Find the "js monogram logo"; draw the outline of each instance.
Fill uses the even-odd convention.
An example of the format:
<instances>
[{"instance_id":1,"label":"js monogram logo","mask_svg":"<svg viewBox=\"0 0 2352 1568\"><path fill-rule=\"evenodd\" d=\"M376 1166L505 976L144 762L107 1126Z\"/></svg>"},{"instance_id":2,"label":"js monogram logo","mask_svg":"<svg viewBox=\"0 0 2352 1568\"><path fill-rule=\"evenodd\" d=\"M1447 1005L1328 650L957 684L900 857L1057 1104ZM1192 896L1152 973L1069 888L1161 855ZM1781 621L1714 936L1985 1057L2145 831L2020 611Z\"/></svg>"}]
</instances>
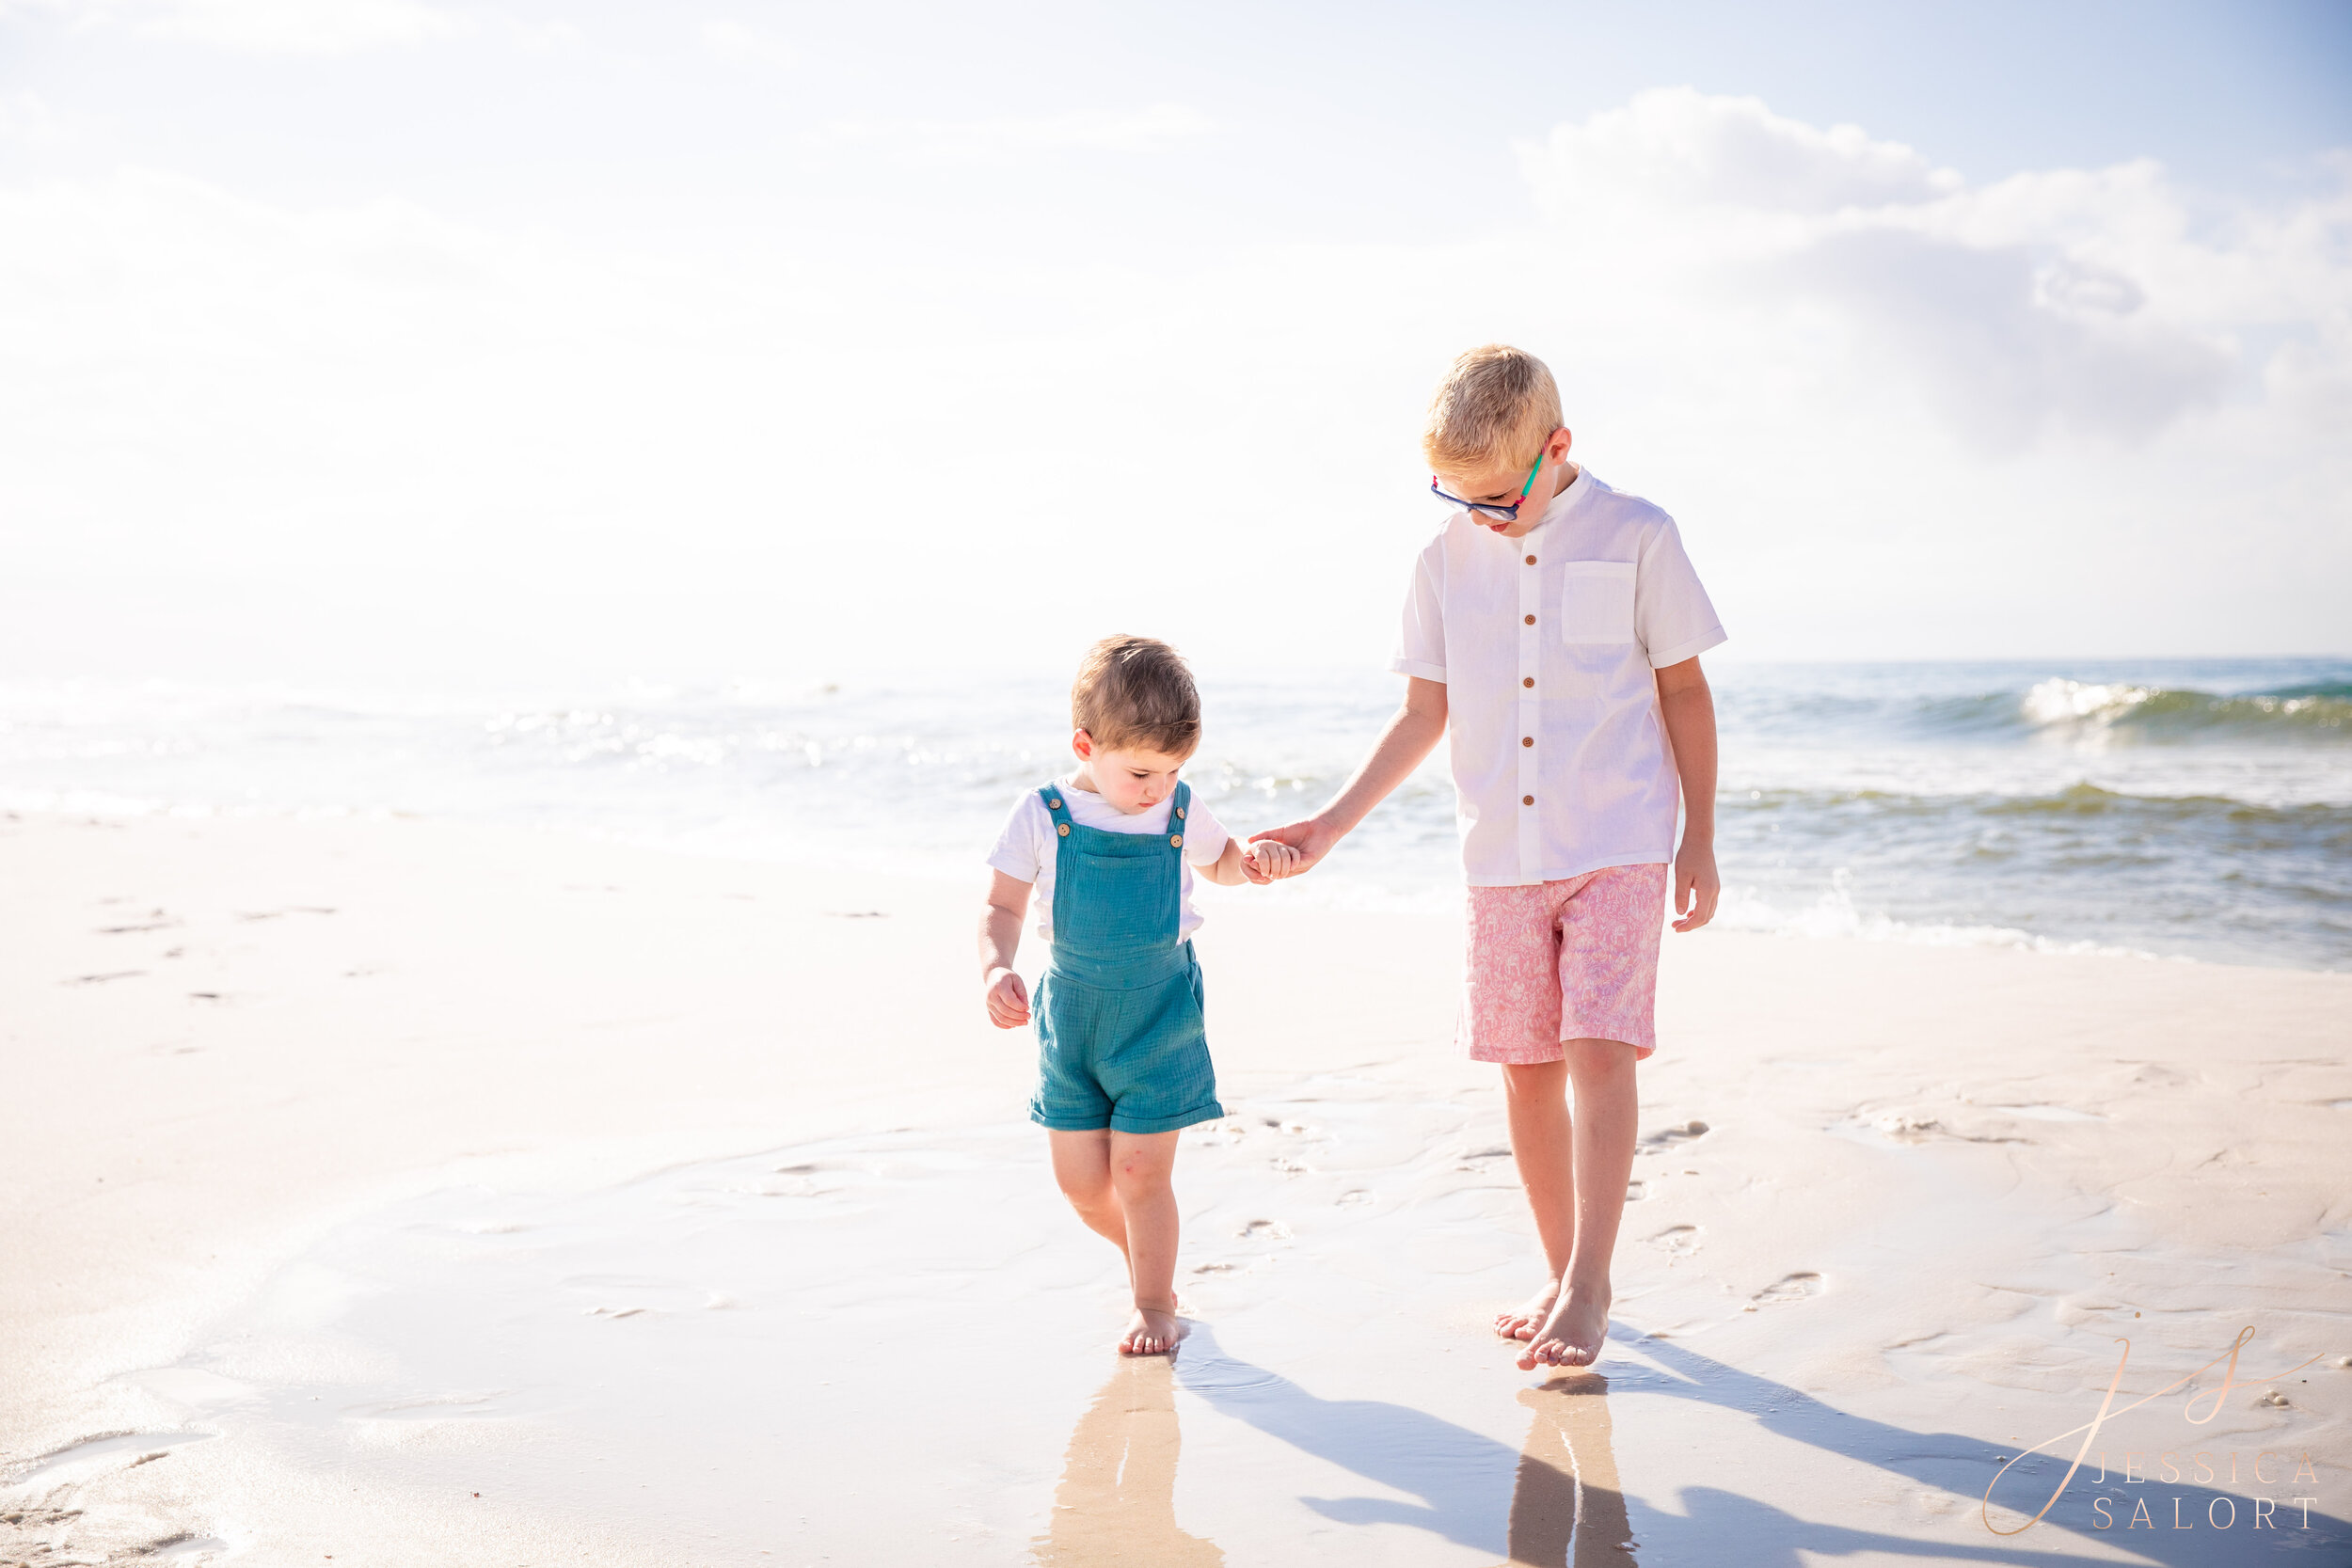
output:
<instances>
[{"instance_id":1,"label":"js monogram logo","mask_svg":"<svg viewBox=\"0 0 2352 1568\"><path fill-rule=\"evenodd\" d=\"M1980 1511L1986 1528L1998 1535L2017 1535L2041 1521L2057 1504L2090 1455L2103 1425L2185 1387L2217 1366L2224 1367L2219 1383L2192 1395L2182 1408L2183 1418L2192 1426L2208 1425L2220 1412L2231 1390L2253 1383L2277 1381L2318 1361L2317 1355L2271 1378L2239 1379L2238 1356L2257 1333L2251 1326L2243 1328L2226 1353L2161 1388L2120 1407L2116 1402L2131 1352L2129 1339L2116 1340L2122 1348L2097 1413L2087 1423L2059 1433L2007 1460L1987 1486ZM2046 1501L2023 1524L2006 1529L1994 1524L1990 1513L1994 1492L2010 1470L2022 1461L2080 1433L2081 1441L2070 1465ZM2257 1483L2317 1481L2309 1454L2297 1455L2292 1473L2279 1476L2291 1458L2271 1449L2257 1453L2249 1468ZM2205 1528L2233 1528L2239 1519L2235 1500L2223 1495L2207 1502ZM2278 1528L2278 1499L2263 1497L2251 1498L2253 1528ZM2220 1479L2210 1451L2199 1451L2192 1456L2193 1480L2202 1482ZM2139 1473L2138 1462L2150 1456L2128 1452L2121 1474L2125 1484L2141 1485L2155 1478ZM2125 1522L2127 1528L2160 1528L2142 1497ZM2093 1499L2098 1528L2113 1528L2112 1499L2103 1497ZM2175 1451L2158 1455L2167 1481L2184 1480ZM2181 1519L2181 1497L2173 1497L2169 1528L2197 1528L2195 1518ZM2226 1449L2232 1484L2239 1481L2239 1455ZM2285 1498L2302 1510L2306 1525L2314 1496ZM2105 1451L2100 1449L2098 1481L2108 1479ZM2201 1416L2196 1406L2209 1395L2212 1405Z\"/></svg>"}]
</instances>

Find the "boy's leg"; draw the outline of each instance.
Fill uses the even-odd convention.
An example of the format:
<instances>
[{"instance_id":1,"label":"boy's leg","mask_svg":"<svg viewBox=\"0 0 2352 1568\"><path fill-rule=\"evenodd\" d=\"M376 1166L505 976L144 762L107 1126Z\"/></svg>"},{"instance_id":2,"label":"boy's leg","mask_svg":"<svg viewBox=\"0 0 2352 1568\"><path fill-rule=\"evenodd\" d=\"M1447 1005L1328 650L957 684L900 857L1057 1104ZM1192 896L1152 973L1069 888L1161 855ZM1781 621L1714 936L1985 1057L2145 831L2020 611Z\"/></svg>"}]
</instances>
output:
<instances>
[{"instance_id":1,"label":"boy's leg","mask_svg":"<svg viewBox=\"0 0 2352 1568\"><path fill-rule=\"evenodd\" d=\"M1582 1366L1596 1362L1605 1338L1611 1300L1610 1267L1630 1177L1638 1123L1635 1047L1620 1041L1586 1038L1564 1042L1565 1067L1575 1092L1572 1135L1574 1237L1560 1296L1518 1363L1529 1370L1538 1364Z\"/></svg>"},{"instance_id":2,"label":"boy's leg","mask_svg":"<svg viewBox=\"0 0 2352 1568\"><path fill-rule=\"evenodd\" d=\"M1107 1128L1084 1131L1047 1130L1056 1182L1087 1226L1119 1247L1124 1257L1129 1251L1126 1225L1113 1184L1110 1166L1112 1132ZM1129 1270L1132 1289L1133 1265L1130 1258Z\"/></svg>"},{"instance_id":3,"label":"boy's leg","mask_svg":"<svg viewBox=\"0 0 2352 1568\"><path fill-rule=\"evenodd\" d=\"M1171 1179L1179 1134L1175 1132L1135 1133L1113 1130L1108 1136L1109 1177L1123 1218L1136 1310L1119 1348L1125 1354L1154 1354L1172 1350L1184 1332L1176 1314L1173 1282L1180 1222Z\"/></svg>"},{"instance_id":4,"label":"boy's leg","mask_svg":"<svg viewBox=\"0 0 2352 1568\"><path fill-rule=\"evenodd\" d=\"M1502 1065L1510 1143L1547 1261L1547 1285L1521 1307L1497 1316L1496 1330L1506 1337L1529 1340L1550 1313L1569 1264L1576 1235L1575 1182L1572 1160L1572 1119L1566 1098L1568 1072L1565 1061Z\"/></svg>"}]
</instances>

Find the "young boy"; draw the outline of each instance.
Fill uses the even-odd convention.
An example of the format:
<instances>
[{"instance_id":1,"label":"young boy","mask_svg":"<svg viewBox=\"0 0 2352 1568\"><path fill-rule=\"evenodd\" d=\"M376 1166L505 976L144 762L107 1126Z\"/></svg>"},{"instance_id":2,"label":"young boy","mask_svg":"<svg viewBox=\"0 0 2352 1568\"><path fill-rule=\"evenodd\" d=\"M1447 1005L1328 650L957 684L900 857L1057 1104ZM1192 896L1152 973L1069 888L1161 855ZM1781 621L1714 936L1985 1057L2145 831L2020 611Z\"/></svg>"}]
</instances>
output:
<instances>
[{"instance_id":1,"label":"young boy","mask_svg":"<svg viewBox=\"0 0 2352 1568\"><path fill-rule=\"evenodd\" d=\"M1468 963L1458 1040L1472 1059L1502 1064L1512 1147L1549 1266L1547 1280L1522 1307L1497 1316L1498 1332L1530 1342L1517 1364L1582 1366L1597 1360L1607 1330L1611 1259L1631 1168L1637 1113L1634 1063L1652 1054L1656 960L1672 863L1676 931L1696 930L1712 917L1720 887L1712 853L1717 742L1710 694L1697 658L1725 636L1664 511L1608 486L1572 462L1553 376L1520 350L1491 344L1457 357L1436 392L1422 438L1436 494L1454 511L1417 562L1392 670L1408 677L1406 703L1343 790L1311 818L1260 834L1300 850L1293 874L1311 866L1415 768L1448 729L1468 888ZM1676 849L1677 797L1684 829Z\"/></svg>"},{"instance_id":2,"label":"young boy","mask_svg":"<svg viewBox=\"0 0 2352 1568\"><path fill-rule=\"evenodd\" d=\"M1033 1007L1012 965L1033 888L1039 895L1037 931L1052 947L1034 1007L1041 1068L1030 1117L1047 1129L1056 1180L1083 1221L1125 1255L1135 1309L1118 1348L1127 1354L1166 1354L1183 1335L1172 1285L1180 1219L1169 1181L1179 1129L1223 1116L1204 1033L1202 979L1188 939L1200 923L1190 897L1194 869L1221 884L1267 881L1289 874L1297 857L1285 846L1247 848L1229 835L1177 775L1200 741L1200 700L1187 666L1164 641L1115 635L1089 649L1072 693L1075 769L1020 800L988 859L993 875L978 939L988 1016L1001 1029L1030 1022Z\"/></svg>"}]
</instances>

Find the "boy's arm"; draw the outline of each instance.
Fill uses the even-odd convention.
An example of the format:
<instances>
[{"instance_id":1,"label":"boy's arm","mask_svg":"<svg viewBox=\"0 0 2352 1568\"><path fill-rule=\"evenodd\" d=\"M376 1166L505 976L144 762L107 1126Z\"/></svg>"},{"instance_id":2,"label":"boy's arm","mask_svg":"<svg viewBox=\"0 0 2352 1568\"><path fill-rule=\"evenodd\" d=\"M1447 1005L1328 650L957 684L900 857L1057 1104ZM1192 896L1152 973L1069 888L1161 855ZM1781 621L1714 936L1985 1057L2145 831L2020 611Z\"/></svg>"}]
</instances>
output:
<instances>
[{"instance_id":1,"label":"boy's arm","mask_svg":"<svg viewBox=\"0 0 2352 1568\"><path fill-rule=\"evenodd\" d=\"M992 881L979 929L979 957L984 974L984 1001L991 1022L1000 1028L1013 1028L1028 1022L1030 1014L1025 983L1012 968L1033 885L992 867Z\"/></svg>"},{"instance_id":2,"label":"boy's arm","mask_svg":"<svg viewBox=\"0 0 2352 1568\"><path fill-rule=\"evenodd\" d=\"M1242 841L1230 837L1216 862L1192 866L1195 873L1218 885L1240 885L1251 880L1244 867L1246 852Z\"/></svg>"},{"instance_id":3,"label":"boy's arm","mask_svg":"<svg viewBox=\"0 0 2352 1568\"><path fill-rule=\"evenodd\" d=\"M1448 713L1445 683L1409 676L1406 702L1387 726L1364 762L1334 799L1307 819L1253 834L1252 842L1274 839L1299 851L1294 874L1310 869L1422 763L1444 734Z\"/></svg>"},{"instance_id":4,"label":"boy's arm","mask_svg":"<svg viewBox=\"0 0 2352 1568\"><path fill-rule=\"evenodd\" d=\"M1661 714L1680 780L1685 828L1675 863L1673 911L1680 917L1672 924L1677 932L1693 931L1711 921L1721 891L1713 852L1718 746L1712 695L1696 656L1655 672Z\"/></svg>"}]
</instances>

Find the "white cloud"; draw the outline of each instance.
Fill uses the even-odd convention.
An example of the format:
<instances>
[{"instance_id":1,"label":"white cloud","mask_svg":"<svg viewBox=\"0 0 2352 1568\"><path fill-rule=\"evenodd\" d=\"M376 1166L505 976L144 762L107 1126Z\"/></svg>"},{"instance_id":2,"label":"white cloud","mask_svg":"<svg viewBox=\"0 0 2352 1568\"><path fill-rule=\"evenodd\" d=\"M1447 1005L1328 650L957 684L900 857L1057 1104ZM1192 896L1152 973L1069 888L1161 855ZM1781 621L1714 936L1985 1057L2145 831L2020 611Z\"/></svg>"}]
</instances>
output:
<instances>
[{"instance_id":1,"label":"white cloud","mask_svg":"<svg viewBox=\"0 0 2352 1568\"><path fill-rule=\"evenodd\" d=\"M1997 451L2023 448L2058 429L2126 441L2149 438L2263 371L2243 358L2249 327L2291 325L2299 349L2344 362L2346 288L2340 249L2352 234L2342 199L2305 202L2285 213L2250 210L2203 223L2157 165L2141 162L2106 170L2033 173L1974 188L1901 145L1876 141L1851 126L1824 132L1771 115L1760 103L1671 89L1642 93L1626 107L1562 127L1522 159L1547 214L1583 245L1609 252L1592 270L1644 294L1707 295L1751 317L1781 313L1787 333L1807 323L1879 378L1915 389L1973 442Z\"/></svg>"},{"instance_id":2,"label":"white cloud","mask_svg":"<svg viewBox=\"0 0 2352 1568\"><path fill-rule=\"evenodd\" d=\"M1214 132L1216 123L1197 111L1180 104L1161 103L1123 115L1068 114L1043 117L1009 117L956 121L921 119L838 121L803 139L812 148L869 144L904 162L928 165L990 164L1038 153L1078 150L1138 153L1161 153Z\"/></svg>"},{"instance_id":3,"label":"white cloud","mask_svg":"<svg viewBox=\"0 0 2352 1568\"><path fill-rule=\"evenodd\" d=\"M704 21L695 32L704 47L722 58L774 69L793 67L798 61L798 53L789 43L765 31L730 18Z\"/></svg>"},{"instance_id":4,"label":"white cloud","mask_svg":"<svg viewBox=\"0 0 2352 1568\"><path fill-rule=\"evenodd\" d=\"M74 25L120 27L149 38L178 39L248 53L331 55L429 41L469 30L463 18L416 0L0 0L0 14L46 12Z\"/></svg>"},{"instance_id":5,"label":"white cloud","mask_svg":"<svg viewBox=\"0 0 2352 1568\"><path fill-rule=\"evenodd\" d=\"M58 143L66 139L67 132L64 122L40 95L29 92L0 92L0 138L22 145L38 146Z\"/></svg>"},{"instance_id":6,"label":"white cloud","mask_svg":"<svg viewBox=\"0 0 2352 1568\"><path fill-rule=\"evenodd\" d=\"M1454 350L1497 337L1538 349L1559 372L1581 457L1675 512L1734 635L1730 654L1834 657L2314 650L2342 643L2341 583L2352 579L2352 161L2319 193L2234 206L2182 190L2154 166L2038 172L1971 186L1859 135L1788 128L1753 104L1671 94L1566 129L1527 158L1552 219L1537 230L1439 245L1228 247L1215 262L1174 262L1115 227L1079 252L843 245L856 208L796 215L799 230L682 243L666 257L371 199L292 209L174 175L133 172L0 190L0 661L144 647L153 668L202 644L158 638L233 590L247 637L266 646L270 602L301 603L324 631L307 655L423 658L412 617L433 606L433 655L462 665L486 645L653 669L916 664L950 657L1049 666L1103 626L1102 582L1118 582L1118 620L1168 633L1211 662L1377 662L1425 508L1412 435L1431 377ZM1009 135L1022 148L1120 144L1126 134L1086 120ZM1285 605L1273 614L1233 586L1240 572ZM923 502L878 518L877 495Z\"/></svg>"},{"instance_id":7,"label":"white cloud","mask_svg":"<svg viewBox=\"0 0 2352 1568\"><path fill-rule=\"evenodd\" d=\"M1644 91L1623 109L1597 113L1581 125L1561 125L1535 160L1539 188L1556 202L1619 204L1684 211L1718 206L1804 214L1926 199L1959 187L1959 177L1900 144L1873 140L1857 127L1843 124L1825 131L1773 114L1756 99L1708 97L1685 87Z\"/></svg>"}]
</instances>

